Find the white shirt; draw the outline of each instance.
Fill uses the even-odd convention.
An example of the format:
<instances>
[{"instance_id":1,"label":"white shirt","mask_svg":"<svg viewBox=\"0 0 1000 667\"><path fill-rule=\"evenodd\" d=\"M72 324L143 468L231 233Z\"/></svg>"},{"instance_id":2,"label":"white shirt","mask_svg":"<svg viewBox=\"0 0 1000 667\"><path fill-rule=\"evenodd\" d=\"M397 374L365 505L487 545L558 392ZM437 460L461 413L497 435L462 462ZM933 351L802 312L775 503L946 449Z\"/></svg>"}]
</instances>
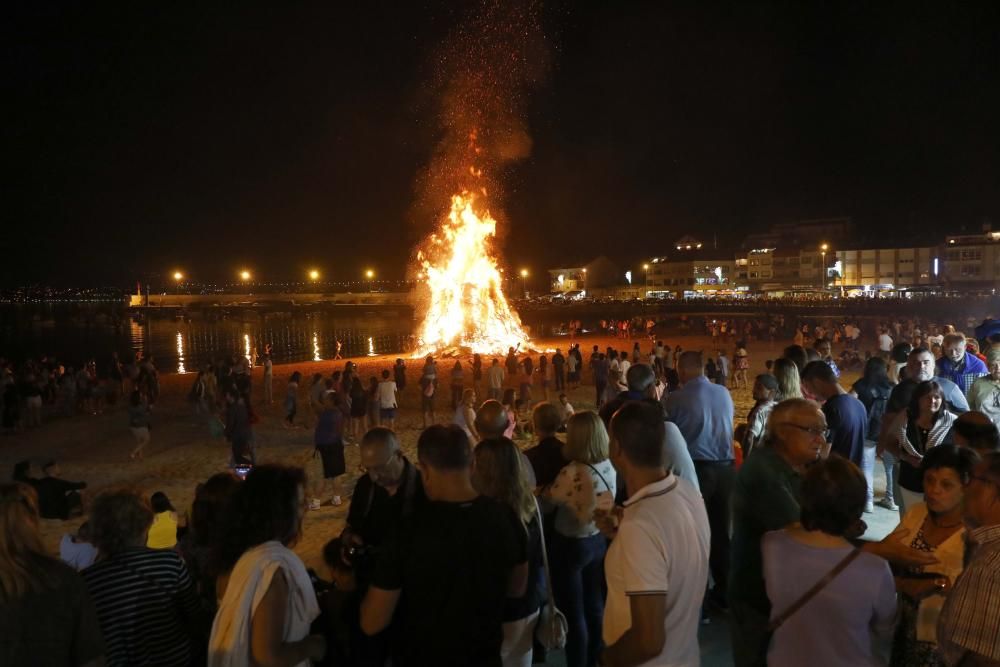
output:
<instances>
[{"instance_id":1,"label":"white shirt","mask_svg":"<svg viewBox=\"0 0 1000 667\"><path fill-rule=\"evenodd\" d=\"M665 643L659 656L643 664L658 667L697 667L700 663L698 636L702 601L707 583L710 530L703 500L692 485L670 473L665 479L642 488L627 501L619 530L607 553L605 567L608 590L603 623L603 638L606 645L614 644L632 625L629 597L633 595L666 595Z\"/></svg>"},{"instance_id":2,"label":"white shirt","mask_svg":"<svg viewBox=\"0 0 1000 667\"><path fill-rule=\"evenodd\" d=\"M494 365L489 368L486 373L488 385L489 388L494 389L502 389L505 375L504 368L499 365Z\"/></svg>"},{"instance_id":3,"label":"white shirt","mask_svg":"<svg viewBox=\"0 0 1000 667\"><path fill-rule=\"evenodd\" d=\"M397 408L396 398L397 386L395 382L390 380L384 380L378 383L378 395L380 408L385 409Z\"/></svg>"},{"instance_id":4,"label":"white shirt","mask_svg":"<svg viewBox=\"0 0 1000 667\"><path fill-rule=\"evenodd\" d=\"M627 389L626 375L631 366L631 362L626 359L622 359L619 365L619 371L620 373L618 385L623 390Z\"/></svg>"},{"instance_id":5,"label":"white shirt","mask_svg":"<svg viewBox=\"0 0 1000 667\"><path fill-rule=\"evenodd\" d=\"M97 555L97 549L91 543L85 542L74 542L71 535L65 534L62 538L60 544L60 559L78 571L85 569L94 563Z\"/></svg>"},{"instance_id":6,"label":"white shirt","mask_svg":"<svg viewBox=\"0 0 1000 667\"><path fill-rule=\"evenodd\" d=\"M893 343L893 339L886 333L881 333L878 338L878 342L880 351L887 352L891 352Z\"/></svg>"}]
</instances>

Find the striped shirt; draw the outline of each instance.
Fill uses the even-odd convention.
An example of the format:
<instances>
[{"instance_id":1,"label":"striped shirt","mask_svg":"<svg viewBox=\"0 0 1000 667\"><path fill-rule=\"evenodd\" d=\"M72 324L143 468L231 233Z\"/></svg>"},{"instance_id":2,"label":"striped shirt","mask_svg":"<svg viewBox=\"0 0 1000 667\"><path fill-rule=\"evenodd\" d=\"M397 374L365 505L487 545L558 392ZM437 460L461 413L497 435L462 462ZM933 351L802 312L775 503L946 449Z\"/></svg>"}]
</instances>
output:
<instances>
[{"instance_id":1,"label":"striped shirt","mask_svg":"<svg viewBox=\"0 0 1000 667\"><path fill-rule=\"evenodd\" d=\"M938 638L942 656L947 665L958 665L968 652L1000 662L1000 524L978 528L967 533L971 551L971 557L963 573L959 576L946 600L939 619Z\"/></svg>"},{"instance_id":2,"label":"striped shirt","mask_svg":"<svg viewBox=\"0 0 1000 667\"><path fill-rule=\"evenodd\" d=\"M196 616L198 603L194 587L182 560L174 551L154 550L143 547L128 550L97 562L81 573L96 608L98 620L105 640L107 664L112 667L119 665L139 665L182 666L190 663L190 643L183 621Z\"/></svg>"}]
</instances>

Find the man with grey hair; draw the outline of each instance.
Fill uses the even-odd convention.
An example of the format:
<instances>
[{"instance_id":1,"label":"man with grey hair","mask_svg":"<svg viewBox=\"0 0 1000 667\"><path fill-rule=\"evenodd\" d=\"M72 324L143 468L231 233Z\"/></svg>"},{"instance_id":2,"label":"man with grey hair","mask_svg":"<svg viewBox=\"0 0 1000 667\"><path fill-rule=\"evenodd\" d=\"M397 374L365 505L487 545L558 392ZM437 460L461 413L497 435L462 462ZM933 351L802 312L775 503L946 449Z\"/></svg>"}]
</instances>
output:
<instances>
[{"instance_id":1,"label":"man with grey hair","mask_svg":"<svg viewBox=\"0 0 1000 667\"><path fill-rule=\"evenodd\" d=\"M650 401L659 405L656 397L655 386L656 379L654 370L647 364L632 364L626 374L628 390L620 393L617 397L602 406L599 413L606 426L610 425L611 417L628 401ZM699 489L698 477L685 440L677 425L668 421L665 425L666 432L663 444L665 456L666 468ZM617 499L624 501L629 497L620 478Z\"/></svg>"},{"instance_id":2,"label":"man with grey hair","mask_svg":"<svg viewBox=\"0 0 1000 667\"><path fill-rule=\"evenodd\" d=\"M986 365L977 357L967 351L967 343L964 335L959 333L950 333L943 338L943 355L936 363L937 375L947 378L959 386L963 393L967 394L975 380L988 372Z\"/></svg>"}]
</instances>

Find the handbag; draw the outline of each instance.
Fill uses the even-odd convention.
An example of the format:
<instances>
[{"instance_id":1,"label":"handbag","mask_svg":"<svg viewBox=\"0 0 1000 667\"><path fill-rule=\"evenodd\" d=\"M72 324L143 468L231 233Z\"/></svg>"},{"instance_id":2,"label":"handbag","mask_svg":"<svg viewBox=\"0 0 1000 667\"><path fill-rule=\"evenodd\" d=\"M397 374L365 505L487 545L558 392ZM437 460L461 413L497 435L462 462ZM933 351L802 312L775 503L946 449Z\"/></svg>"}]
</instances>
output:
<instances>
[{"instance_id":1,"label":"handbag","mask_svg":"<svg viewBox=\"0 0 1000 667\"><path fill-rule=\"evenodd\" d=\"M773 633L784 623L821 591L862 553L860 548L855 548L832 568L829 572L798 599L770 622L767 630Z\"/></svg>"},{"instance_id":2,"label":"handbag","mask_svg":"<svg viewBox=\"0 0 1000 667\"><path fill-rule=\"evenodd\" d=\"M547 592L547 601L540 611L535 633L535 638L546 650L556 650L565 648L568 629L566 617L555 605L546 546L542 515L537 498L534 498L536 517L539 524L540 539L542 552L543 568Z\"/></svg>"}]
</instances>

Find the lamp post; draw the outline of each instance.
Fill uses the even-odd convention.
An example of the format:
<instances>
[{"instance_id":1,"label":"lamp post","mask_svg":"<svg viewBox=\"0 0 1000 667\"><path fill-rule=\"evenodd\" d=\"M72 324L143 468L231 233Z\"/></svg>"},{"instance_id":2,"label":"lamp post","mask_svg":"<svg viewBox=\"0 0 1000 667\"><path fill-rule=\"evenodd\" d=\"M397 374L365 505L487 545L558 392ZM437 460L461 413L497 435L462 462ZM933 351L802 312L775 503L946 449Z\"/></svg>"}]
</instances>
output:
<instances>
[{"instance_id":1,"label":"lamp post","mask_svg":"<svg viewBox=\"0 0 1000 667\"><path fill-rule=\"evenodd\" d=\"M820 246L821 254L821 263L820 272L821 290L825 292L826 290L826 263L825 259L828 248L828 244L824 243Z\"/></svg>"},{"instance_id":2,"label":"lamp post","mask_svg":"<svg viewBox=\"0 0 1000 667\"><path fill-rule=\"evenodd\" d=\"M318 270L313 269L309 271L309 278L312 282L316 282L319 278L320 274Z\"/></svg>"},{"instance_id":3,"label":"lamp post","mask_svg":"<svg viewBox=\"0 0 1000 667\"><path fill-rule=\"evenodd\" d=\"M587 273L587 269L585 266L582 270L583 276L583 290L585 296L586 294L586 285Z\"/></svg>"},{"instance_id":4,"label":"lamp post","mask_svg":"<svg viewBox=\"0 0 1000 667\"><path fill-rule=\"evenodd\" d=\"M251 278L251 273L247 270L242 270L239 275L240 279L243 284L244 289Z\"/></svg>"},{"instance_id":5,"label":"lamp post","mask_svg":"<svg viewBox=\"0 0 1000 667\"><path fill-rule=\"evenodd\" d=\"M644 298L648 297L649 291L648 275L649 265L648 263L644 263L642 266L644 272L644 276L645 290Z\"/></svg>"},{"instance_id":6,"label":"lamp post","mask_svg":"<svg viewBox=\"0 0 1000 667\"><path fill-rule=\"evenodd\" d=\"M527 269L521 269L520 274L522 281L522 298L527 298L526 283L526 278L528 277L529 273Z\"/></svg>"},{"instance_id":7,"label":"lamp post","mask_svg":"<svg viewBox=\"0 0 1000 667\"><path fill-rule=\"evenodd\" d=\"M368 287L370 292L372 291L372 282L375 276L375 272L371 269L366 269L365 275L369 283Z\"/></svg>"},{"instance_id":8,"label":"lamp post","mask_svg":"<svg viewBox=\"0 0 1000 667\"><path fill-rule=\"evenodd\" d=\"M184 277L183 273L179 271L175 271L173 274L173 278L175 282L175 290L178 295L179 293L180 285Z\"/></svg>"}]
</instances>

